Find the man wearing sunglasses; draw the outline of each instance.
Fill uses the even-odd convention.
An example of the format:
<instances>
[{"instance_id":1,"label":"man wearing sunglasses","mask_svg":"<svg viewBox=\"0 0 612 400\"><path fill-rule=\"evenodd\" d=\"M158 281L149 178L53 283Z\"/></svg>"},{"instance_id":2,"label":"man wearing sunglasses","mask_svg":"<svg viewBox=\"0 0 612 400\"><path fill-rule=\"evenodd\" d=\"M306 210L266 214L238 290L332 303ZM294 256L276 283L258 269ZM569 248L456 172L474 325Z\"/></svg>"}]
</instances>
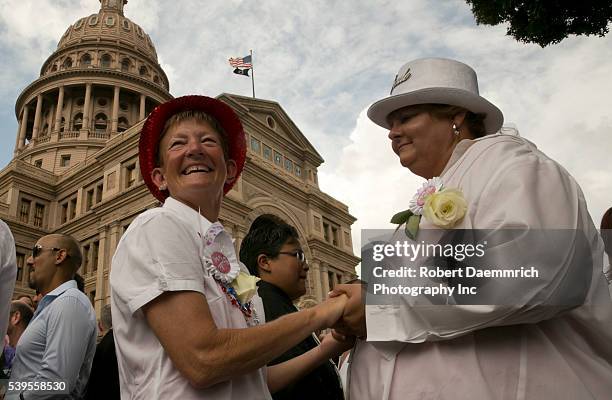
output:
<instances>
[{"instance_id":1,"label":"man wearing sunglasses","mask_svg":"<svg viewBox=\"0 0 612 400\"><path fill-rule=\"evenodd\" d=\"M88 379L95 350L97 333L95 312L87 296L78 289L74 276L81 264L82 257L78 242L69 235L53 234L40 238L33 248L32 253L25 263L30 267L29 286L41 293L42 297L31 321L18 342L11 377L14 390L8 392L6 400L50 398L54 394L62 393L61 398L74 399L82 397Z\"/></svg>"},{"instance_id":2,"label":"man wearing sunglasses","mask_svg":"<svg viewBox=\"0 0 612 400\"><path fill-rule=\"evenodd\" d=\"M258 284L258 294L262 299L267 322L297 311L292 302L306 293L306 282L308 267L304 253L299 242L299 236L295 228L276 216L267 214L259 217L253 222L240 248L240 258L252 274L261 278ZM300 380L284 389L272 394L275 400L293 399L297 400L304 399L334 400L343 399L343 394L335 367L331 362L327 361ZM314 337L309 337L273 361L268 365L274 365L284 362L316 348L318 344Z\"/></svg>"}]
</instances>

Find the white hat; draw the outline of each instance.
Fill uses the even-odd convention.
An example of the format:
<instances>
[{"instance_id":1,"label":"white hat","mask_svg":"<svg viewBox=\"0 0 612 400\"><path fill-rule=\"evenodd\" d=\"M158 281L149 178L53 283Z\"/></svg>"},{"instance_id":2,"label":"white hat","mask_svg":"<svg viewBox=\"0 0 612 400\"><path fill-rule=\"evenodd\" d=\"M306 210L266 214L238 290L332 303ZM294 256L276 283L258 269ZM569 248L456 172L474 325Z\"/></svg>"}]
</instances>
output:
<instances>
[{"instance_id":1,"label":"white hat","mask_svg":"<svg viewBox=\"0 0 612 400\"><path fill-rule=\"evenodd\" d=\"M378 125L390 129L387 118L390 113L398 109L408 106L422 104L443 104L463 107L471 112L485 114L484 125L487 134L493 134L501 128L503 123L503 114L497 107L479 95L477 77L475 71L466 64L454 60L439 58L425 58L412 61L403 65L396 76L391 91L390 96L380 100L371 105L367 113L369 118Z\"/></svg>"}]
</instances>

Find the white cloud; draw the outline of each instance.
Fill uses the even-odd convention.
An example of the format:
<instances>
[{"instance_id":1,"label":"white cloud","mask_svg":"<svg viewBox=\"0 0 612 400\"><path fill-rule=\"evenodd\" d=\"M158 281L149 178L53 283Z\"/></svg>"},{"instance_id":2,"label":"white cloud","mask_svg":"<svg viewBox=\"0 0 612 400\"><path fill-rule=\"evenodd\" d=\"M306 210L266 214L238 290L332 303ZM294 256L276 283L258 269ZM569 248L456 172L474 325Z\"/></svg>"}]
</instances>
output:
<instances>
[{"instance_id":1,"label":"white cloud","mask_svg":"<svg viewBox=\"0 0 612 400\"><path fill-rule=\"evenodd\" d=\"M389 222L394 213L408 208L408 203L422 180L400 165L396 155L392 152L389 140L387 136L387 131L375 125L367 117L364 109L359 115L354 128L350 136L351 143L343 147L338 157L337 167L332 170L328 168L323 168L319 175L319 181L322 189L333 194L336 198L349 205L351 213L358 218L352 229L354 247L357 252L361 245L360 229L378 229L395 227Z\"/></svg>"}]
</instances>

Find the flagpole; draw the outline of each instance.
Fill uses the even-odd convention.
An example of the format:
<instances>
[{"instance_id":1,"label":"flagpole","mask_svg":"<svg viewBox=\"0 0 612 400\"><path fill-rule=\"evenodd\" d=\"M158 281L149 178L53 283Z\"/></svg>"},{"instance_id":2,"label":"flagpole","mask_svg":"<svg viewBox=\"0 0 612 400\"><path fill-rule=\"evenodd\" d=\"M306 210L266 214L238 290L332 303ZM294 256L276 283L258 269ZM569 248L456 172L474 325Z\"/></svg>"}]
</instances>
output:
<instances>
[{"instance_id":1,"label":"flagpole","mask_svg":"<svg viewBox=\"0 0 612 400\"><path fill-rule=\"evenodd\" d=\"M251 60L251 70L252 86L252 90L253 98L255 98L254 78L254 67L253 56L253 52L251 48L250 52Z\"/></svg>"}]
</instances>

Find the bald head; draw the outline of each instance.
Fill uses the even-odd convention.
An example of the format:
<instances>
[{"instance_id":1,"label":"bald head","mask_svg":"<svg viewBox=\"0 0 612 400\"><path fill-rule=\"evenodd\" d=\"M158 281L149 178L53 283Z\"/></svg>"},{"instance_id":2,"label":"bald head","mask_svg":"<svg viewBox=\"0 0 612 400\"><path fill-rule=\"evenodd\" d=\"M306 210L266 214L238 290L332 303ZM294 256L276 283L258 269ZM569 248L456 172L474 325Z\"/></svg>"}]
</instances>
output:
<instances>
[{"instance_id":1,"label":"bald head","mask_svg":"<svg viewBox=\"0 0 612 400\"><path fill-rule=\"evenodd\" d=\"M51 240L55 243L55 247L66 250L67 256L64 262L70 267L73 274L77 271L81 264L82 260L82 254L78 243L75 238L69 235L65 234L51 234L46 237Z\"/></svg>"}]
</instances>

